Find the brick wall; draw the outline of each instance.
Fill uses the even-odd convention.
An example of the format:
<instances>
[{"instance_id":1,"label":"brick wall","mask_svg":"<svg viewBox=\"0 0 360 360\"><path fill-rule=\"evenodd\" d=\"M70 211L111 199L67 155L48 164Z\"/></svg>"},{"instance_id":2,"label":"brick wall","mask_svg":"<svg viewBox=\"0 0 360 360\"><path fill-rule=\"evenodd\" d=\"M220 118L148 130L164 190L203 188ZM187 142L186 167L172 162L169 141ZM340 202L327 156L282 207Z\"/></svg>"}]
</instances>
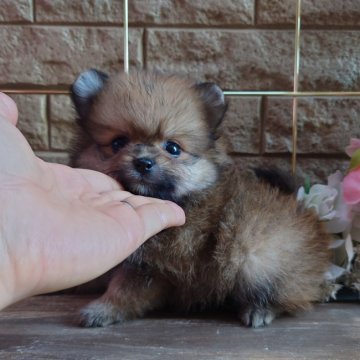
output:
<instances>
[{"instance_id":1,"label":"brick wall","mask_svg":"<svg viewBox=\"0 0 360 360\"><path fill-rule=\"evenodd\" d=\"M295 0L129 0L130 43L131 67L158 68L162 70L188 74L197 80L217 81L224 89L259 90L292 90L295 7ZM110 72L122 68L123 59L122 0L0 0L0 87L19 89L30 88L67 89L79 72L94 67ZM360 0L303 0L303 29L301 41L300 90L326 90L345 91L360 90ZM308 174L314 179L323 179L337 168L346 169L346 158L342 152L352 135L360 138L360 98L313 98L299 100L299 175ZM241 166L260 162L289 165L291 144L291 99L278 97L230 97L230 110L224 125L231 152ZM51 161L66 162L75 115L67 95L20 95L13 95L20 109L20 127L40 156Z\"/></svg>"}]
</instances>

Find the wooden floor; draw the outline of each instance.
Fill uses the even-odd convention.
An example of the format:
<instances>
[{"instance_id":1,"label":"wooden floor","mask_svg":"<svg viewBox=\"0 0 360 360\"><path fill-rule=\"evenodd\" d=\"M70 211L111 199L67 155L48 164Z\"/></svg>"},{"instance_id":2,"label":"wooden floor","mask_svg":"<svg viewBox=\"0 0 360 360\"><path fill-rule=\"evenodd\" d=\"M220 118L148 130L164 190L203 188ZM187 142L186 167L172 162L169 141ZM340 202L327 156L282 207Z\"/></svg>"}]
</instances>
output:
<instances>
[{"instance_id":1,"label":"wooden floor","mask_svg":"<svg viewBox=\"0 0 360 360\"><path fill-rule=\"evenodd\" d=\"M360 303L342 304L338 303L317 305L314 311L292 317L286 317L276 320L270 327L259 329L249 329L243 327L229 315L209 315L185 317L173 316L169 314L154 314L146 318L104 328L86 329L77 327L75 319L78 309L89 301L89 297L63 296L43 296L32 298L12 306L0 313L0 359L123 359L147 359L194 359L198 360L207 359L322 359L360 359Z\"/></svg>"}]
</instances>

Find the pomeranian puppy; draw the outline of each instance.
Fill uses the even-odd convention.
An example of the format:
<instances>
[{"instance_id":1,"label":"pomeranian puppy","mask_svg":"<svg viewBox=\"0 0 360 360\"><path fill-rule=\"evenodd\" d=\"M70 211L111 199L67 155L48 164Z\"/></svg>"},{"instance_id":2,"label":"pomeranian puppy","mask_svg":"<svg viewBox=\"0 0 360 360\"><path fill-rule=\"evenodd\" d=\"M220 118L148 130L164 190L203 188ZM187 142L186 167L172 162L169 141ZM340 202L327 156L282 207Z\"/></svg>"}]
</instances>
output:
<instances>
[{"instance_id":1,"label":"pomeranian puppy","mask_svg":"<svg viewBox=\"0 0 360 360\"><path fill-rule=\"evenodd\" d=\"M231 303L241 322L247 326L258 327L269 324L277 314L307 309L313 301L319 300L321 283L329 262L328 246L329 238L312 212L303 208L295 199L260 181L246 178L231 161L222 142L219 128L227 108L222 90L214 83L194 83L181 77L142 72L109 76L97 70L90 70L81 74L72 85L72 97L78 114L79 132L76 138L73 155L73 166L92 169L110 175L132 193L174 201L184 208L187 219L186 224L179 228L168 229L151 238L113 272L112 278L104 295L91 303L81 311L81 325L89 327L103 326L142 316L149 311L166 305L178 310L202 309Z\"/></svg>"}]
</instances>

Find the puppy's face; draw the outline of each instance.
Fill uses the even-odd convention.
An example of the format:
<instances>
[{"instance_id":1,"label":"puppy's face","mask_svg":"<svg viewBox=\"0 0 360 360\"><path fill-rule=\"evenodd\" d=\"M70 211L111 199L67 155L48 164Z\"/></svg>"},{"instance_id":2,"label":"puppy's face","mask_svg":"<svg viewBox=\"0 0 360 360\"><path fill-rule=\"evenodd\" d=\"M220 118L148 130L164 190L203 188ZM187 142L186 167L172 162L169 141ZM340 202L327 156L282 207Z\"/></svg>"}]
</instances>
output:
<instances>
[{"instance_id":1,"label":"puppy's face","mask_svg":"<svg viewBox=\"0 0 360 360\"><path fill-rule=\"evenodd\" d=\"M93 169L106 173L119 181L128 191L137 194L171 200L179 203L194 192L202 191L213 184L217 177L217 168L214 160L217 156L214 144L214 133L226 110L226 106L222 92L215 84L205 83L195 85L185 79L146 73L122 74L109 78L103 73L91 69L79 76L72 87L72 96L79 115L79 122L86 135L87 140L77 147L74 165Z\"/></svg>"}]
</instances>

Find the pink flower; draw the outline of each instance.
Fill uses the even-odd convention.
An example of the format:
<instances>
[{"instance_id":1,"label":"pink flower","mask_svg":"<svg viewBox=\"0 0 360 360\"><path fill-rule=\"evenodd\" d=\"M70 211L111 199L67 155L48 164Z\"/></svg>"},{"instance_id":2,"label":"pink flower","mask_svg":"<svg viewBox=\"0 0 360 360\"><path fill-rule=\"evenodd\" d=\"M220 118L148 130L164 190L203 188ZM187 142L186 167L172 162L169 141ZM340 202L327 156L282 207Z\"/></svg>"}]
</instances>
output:
<instances>
[{"instance_id":1,"label":"pink flower","mask_svg":"<svg viewBox=\"0 0 360 360\"><path fill-rule=\"evenodd\" d=\"M360 203L360 168L357 169L353 171L352 171L346 175L343 181L343 196L346 203L352 205Z\"/></svg>"},{"instance_id":2,"label":"pink flower","mask_svg":"<svg viewBox=\"0 0 360 360\"><path fill-rule=\"evenodd\" d=\"M357 150L360 149L360 139L352 138L351 137L350 144L345 149L346 154L350 157L352 157L353 153Z\"/></svg>"}]
</instances>

